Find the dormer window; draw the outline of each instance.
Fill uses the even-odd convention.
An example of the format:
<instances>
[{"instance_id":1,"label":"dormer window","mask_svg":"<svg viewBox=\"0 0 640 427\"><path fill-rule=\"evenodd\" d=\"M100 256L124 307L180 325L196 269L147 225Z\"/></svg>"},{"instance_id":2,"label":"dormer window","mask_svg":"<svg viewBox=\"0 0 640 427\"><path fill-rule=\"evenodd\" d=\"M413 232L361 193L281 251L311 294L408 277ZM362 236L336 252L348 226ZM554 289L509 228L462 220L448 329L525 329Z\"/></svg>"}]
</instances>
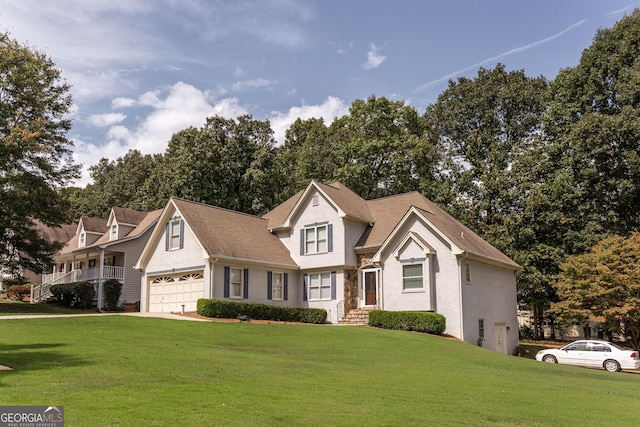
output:
<instances>
[{"instance_id":1,"label":"dormer window","mask_svg":"<svg viewBox=\"0 0 640 427\"><path fill-rule=\"evenodd\" d=\"M111 225L110 232L110 240L116 240L118 237L118 227L117 223L115 223Z\"/></svg>"},{"instance_id":2,"label":"dormer window","mask_svg":"<svg viewBox=\"0 0 640 427\"><path fill-rule=\"evenodd\" d=\"M86 243L86 234L84 230L82 232L81 230L79 237L79 241L78 246L80 247L84 247Z\"/></svg>"}]
</instances>

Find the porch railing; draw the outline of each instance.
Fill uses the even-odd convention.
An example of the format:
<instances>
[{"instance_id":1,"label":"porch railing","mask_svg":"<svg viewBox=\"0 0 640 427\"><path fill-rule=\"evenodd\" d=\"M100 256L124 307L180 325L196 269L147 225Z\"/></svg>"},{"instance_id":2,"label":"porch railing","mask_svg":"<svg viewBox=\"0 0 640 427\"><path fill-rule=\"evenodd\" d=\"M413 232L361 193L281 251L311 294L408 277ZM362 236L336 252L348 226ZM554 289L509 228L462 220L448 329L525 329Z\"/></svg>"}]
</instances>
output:
<instances>
[{"instance_id":1,"label":"porch railing","mask_svg":"<svg viewBox=\"0 0 640 427\"><path fill-rule=\"evenodd\" d=\"M70 283L82 281L87 281L91 282L98 281L99 277L100 269L96 267L80 270L75 270L68 272L55 273L43 275L42 285L32 286L31 293L31 302L40 302L52 295L50 291L51 286L58 284ZM103 280L112 279L124 280L124 267L108 266L103 266Z\"/></svg>"},{"instance_id":2,"label":"porch railing","mask_svg":"<svg viewBox=\"0 0 640 427\"><path fill-rule=\"evenodd\" d=\"M337 316L338 322L344 315L344 300L341 300L337 305Z\"/></svg>"}]
</instances>

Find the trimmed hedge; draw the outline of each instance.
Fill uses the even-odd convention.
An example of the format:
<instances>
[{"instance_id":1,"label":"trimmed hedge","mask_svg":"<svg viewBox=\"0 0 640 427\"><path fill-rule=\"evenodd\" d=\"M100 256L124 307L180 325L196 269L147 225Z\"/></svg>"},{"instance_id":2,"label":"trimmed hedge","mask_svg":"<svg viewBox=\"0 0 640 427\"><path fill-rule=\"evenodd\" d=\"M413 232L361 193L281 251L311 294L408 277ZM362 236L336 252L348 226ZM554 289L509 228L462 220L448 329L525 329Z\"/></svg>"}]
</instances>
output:
<instances>
[{"instance_id":1,"label":"trimmed hedge","mask_svg":"<svg viewBox=\"0 0 640 427\"><path fill-rule=\"evenodd\" d=\"M75 282L72 283L53 285L50 290L59 303L64 306L80 308L92 308L95 296L95 292L93 284L86 282Z\"/></svg>"},{"instance_id":2,"label":"trimmed hedge","mask_svg":"<svg viewBox=\"0 0 640 427\"><path fill-rule=\"evenodd\" d=\"M208 317L234 319L245 315L248 319L281 321L320 324L326 323L327 313L325 309L319 309L295 307L284 307L259 303L245 302L238 302L222 300L208 299L199 299L197 303L197 314Z\"/></svg>"},{"instance_id":3,"label":"trimmed hedge","mask_svg":"<svg viewBox=\"0 0 640 427\"><path fill-rule=\"evenodd\" d=\"M403 311L394 311L372 310L369 315L369 325L374 327L397 330L413 331L440 335L445 331L446 322L445 317L440 314L431 312Z\"/></svg>"}]
</instances>

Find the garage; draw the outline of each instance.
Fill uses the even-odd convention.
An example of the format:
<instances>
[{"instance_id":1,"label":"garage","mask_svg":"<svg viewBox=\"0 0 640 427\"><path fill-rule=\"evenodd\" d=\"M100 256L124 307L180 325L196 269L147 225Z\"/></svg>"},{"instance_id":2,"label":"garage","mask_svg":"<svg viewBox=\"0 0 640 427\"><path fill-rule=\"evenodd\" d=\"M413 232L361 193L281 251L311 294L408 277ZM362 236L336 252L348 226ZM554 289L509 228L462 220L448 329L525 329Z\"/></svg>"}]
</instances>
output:
<instances>
[{"instance_id":1,"label":"garage","mask_svg":"<svg viewBox=\"0 0 640 427\"><path fill-rule=\"evenodd\" d=\"M204 297L204 278L201 272L193 273L158 277L151 280L149 287L149 312L174 312L178 313L182 311L183 307L185 312L196 311L197 300Z\"/></svg>"}]
</instances>

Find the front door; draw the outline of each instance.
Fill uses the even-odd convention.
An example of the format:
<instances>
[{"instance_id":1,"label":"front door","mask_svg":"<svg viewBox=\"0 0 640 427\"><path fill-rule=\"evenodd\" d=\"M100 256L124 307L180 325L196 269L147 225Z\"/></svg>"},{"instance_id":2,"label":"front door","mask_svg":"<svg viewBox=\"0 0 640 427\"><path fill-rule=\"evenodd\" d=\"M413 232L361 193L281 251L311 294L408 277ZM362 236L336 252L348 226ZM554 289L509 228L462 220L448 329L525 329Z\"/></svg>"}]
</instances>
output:
<instances>
[{"instance_id":1,"label":"front door","mask_svg":"<svg viewBox=\"0 0 640 427\"><path fill-rule=\"evenodd\" d=\"M364 272L364 283L365 305L370 306L375 306L377 303L377 270L369 270Z\"/></svg>"},{"instance_id":2,"label":"front door","mask_svg":"<svg viewBox=\"0 0 640 427\"><path fill-rule=\"evenodd\" d=\"M505 354L507 353L506 332L506 323L496 323L494 326L494 332L495 344L494 351Z\"/></svg>"}]
</instances>

